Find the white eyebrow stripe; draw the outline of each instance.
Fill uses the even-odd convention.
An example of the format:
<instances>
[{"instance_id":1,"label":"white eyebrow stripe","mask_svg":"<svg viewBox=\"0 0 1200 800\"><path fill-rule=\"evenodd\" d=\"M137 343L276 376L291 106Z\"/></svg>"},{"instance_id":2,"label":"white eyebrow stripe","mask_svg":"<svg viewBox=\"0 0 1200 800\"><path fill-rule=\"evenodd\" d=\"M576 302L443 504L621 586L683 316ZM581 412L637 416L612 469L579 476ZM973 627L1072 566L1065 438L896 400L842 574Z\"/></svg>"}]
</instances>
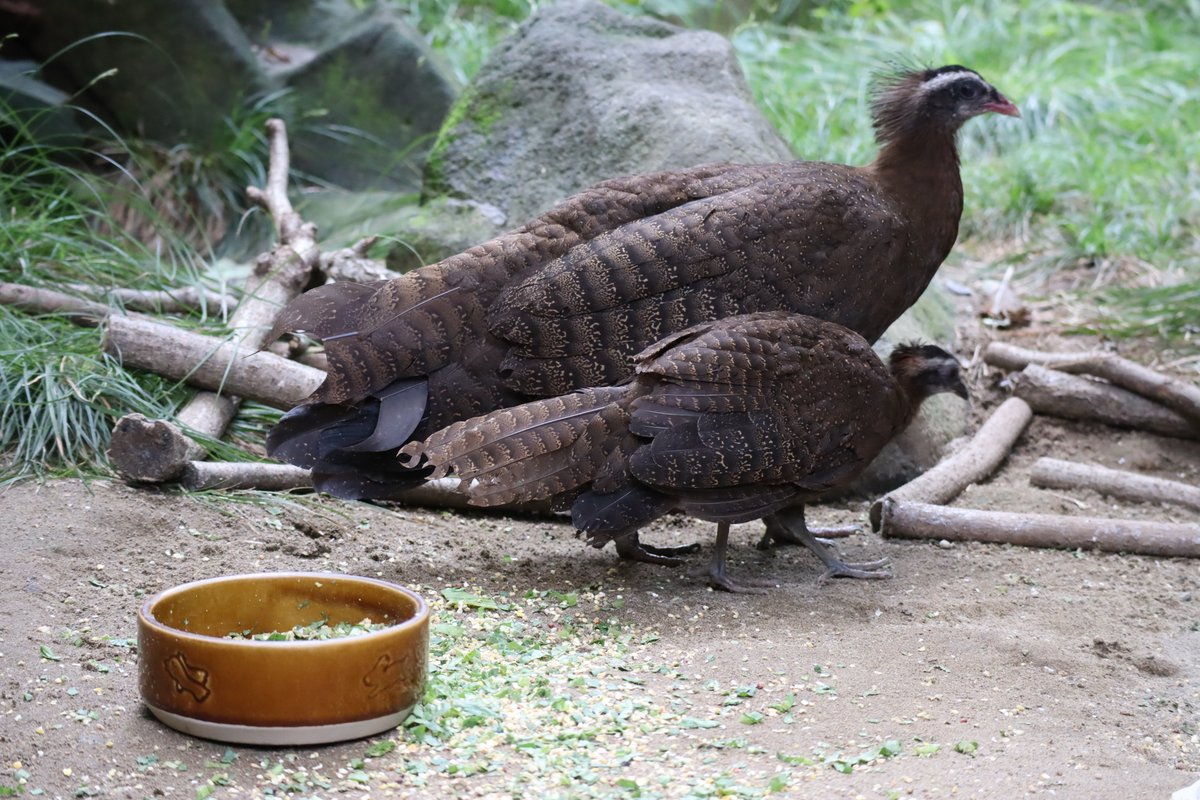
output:
<instances>
[{"instance_id":1,"label":"white eyebrow stripe","mask_svg":"<svg viewBox=\"0 0 1200 800\"><path fill-rule=\"evenodd\" d=\"M921 91L925 93L933 91L949 83L955 82L967 77L972 78L986 89L991 87L975 73L967 70L958 70L956 71L942 73L931 78L921 84Z\"/></svg>"}]
</instances>

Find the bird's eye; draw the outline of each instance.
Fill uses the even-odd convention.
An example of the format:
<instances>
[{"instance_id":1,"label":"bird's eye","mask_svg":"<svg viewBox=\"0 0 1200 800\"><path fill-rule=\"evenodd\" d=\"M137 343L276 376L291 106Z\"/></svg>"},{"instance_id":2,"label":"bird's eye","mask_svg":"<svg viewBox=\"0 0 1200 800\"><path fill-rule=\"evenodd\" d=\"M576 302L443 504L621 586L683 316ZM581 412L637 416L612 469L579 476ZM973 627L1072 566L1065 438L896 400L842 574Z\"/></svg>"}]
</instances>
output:
<instances>
[{"instance_id":1,"label":"bird's eye","mask_svg":"<svg viewBox=\"0 0 1200 800\"><path fill-rule=\"evenodd\" d=\"M958 85L958 92L959 96L965 99L973 99L978 93L979 87L971 83L966 83Z\"/></svg>"}]
</instances>

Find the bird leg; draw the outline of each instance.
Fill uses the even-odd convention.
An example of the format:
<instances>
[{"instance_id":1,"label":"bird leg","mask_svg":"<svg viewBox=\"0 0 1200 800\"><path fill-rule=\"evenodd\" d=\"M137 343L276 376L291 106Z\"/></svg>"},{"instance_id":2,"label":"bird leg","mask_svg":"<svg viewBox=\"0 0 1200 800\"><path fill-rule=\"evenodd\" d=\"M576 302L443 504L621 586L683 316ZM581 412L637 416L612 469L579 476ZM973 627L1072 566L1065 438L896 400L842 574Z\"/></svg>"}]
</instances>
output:
<instances>
[{"instance_id":1,"label":"bird leg","mask_svg":"<svg viewBox=\"0 0 1200 800\"><path fill-rule=\"evenodd\" d=\"M802 544L814 552L826 566L826 570L818 579L819 584L831 578L844 577L866 579L877 579L892 578L891 573L884 568L888 563L887 558L866 562L849 563L842 560L837 550L830 542L817 538L806 526L803 506L777 512L766 519L767 530L759 544L761 549L764 542L780 542Z\"/></svg>"},{"instance_id":2,"label":"bird leg","mask_svg":"<svg viewBox=\"0 0 1200 800\"><path fill-rule=\"evenodd\" d=\"M773 515L765 518L766 528L763 536L757 544L756 548L763 551L782 546L796 546L801 545L808 546L804 539L796 535L787 527L776 520ZM828 539L837 538L844 538L861 532L861 526L854 524L826 528L808 529L809 533L819 542L833 548L833 543Z\"/></svg>"},{"instance_id":3,"label":"bird leg","mask_svg":"<svg viewBox=\"0 0 1200 800\"><path fill-rule=\"evenodd\" d=\"M735 593L765 593L765 589L747 585L733 581L726 574L726 550L730 524L722 521L718 526L716 545L713 558L708 571L708 580L711 587Z\"/></svg>"},{"instance_id":4,"label":"bird leg","mask_svg":"<svg viewBox=\"0 0 1200 800\"><path fill-rule=\"evenodd\" d=\"M615 539L615 547L618 554L621 558L641 562L669 566L680 566L684 561L683 556L696 552L700 549L700 545L696 543L681 546L665 547L659 547L641 543L637 530L624 536L620 536Z\"/></svg>"}]
</instances>

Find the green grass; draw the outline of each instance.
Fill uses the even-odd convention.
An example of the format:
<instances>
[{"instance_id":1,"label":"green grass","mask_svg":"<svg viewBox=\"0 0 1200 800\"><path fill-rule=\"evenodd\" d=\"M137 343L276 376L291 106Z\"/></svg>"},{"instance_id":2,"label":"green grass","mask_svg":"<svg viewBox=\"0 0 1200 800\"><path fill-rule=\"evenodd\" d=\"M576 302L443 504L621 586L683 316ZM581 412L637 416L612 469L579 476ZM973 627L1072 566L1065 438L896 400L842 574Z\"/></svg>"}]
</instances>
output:
<instances>
[{"instance_id":1,"label":"green grass","mask_svg":"<svg viewBox=\"0 0 1200 800\"><path fill-rule=\"evenodd\" d=\"M169 417L182 395L170 382L153 375L135 375L122 369L116 361L98 352L96 330L77 327L59 318L33 318L0 305L0 396L0 448L8 462L0 472L0 483L31 474L89 472L104 461L111 428L122 415L135 410L153 417Z\"/></svg>"},{"instance_id":2,"label":"green grass","mask_svg":"<svg viewBox=\"0 0 1200 800\"><path fill-rule=\"evenodd\" d=\"M36 120L22 119L0 106L0 120L8 145L0 154L0 280L83 295L78 287L160 289L218 283L210 269L212 242L189 241L184 233L200 217L225 206L228 188L261 172L250 127L262 127L257 114L231 124L231 145L207 161L182 149L160 151L119 142L87 150L69 150L40 143L29 133ZM110 432L115 421L131 411L168 419L187 395L187 390L158 376L127 371L102 351L99 331L75 326L60 316L33 316L0 306L0 454L0 483L34 474L104 473ZM110 212L116 197L156 233L149 243L134 237L113 222ZM175 203L177 229L164 219L162 209L183 194L173 191L172 182L196 196L205 194L218 205ZM146 153L161 152L178 166L167 181L152 181L157 174ZM267 424L262 413L254 410L238 426L243 435L259 440ZM188 326L220 330L221 320L207 320L198 312L175 321ZM236 449L217 442L207 444L224 455L236 455Z\"/></svg>"}]
</instances>

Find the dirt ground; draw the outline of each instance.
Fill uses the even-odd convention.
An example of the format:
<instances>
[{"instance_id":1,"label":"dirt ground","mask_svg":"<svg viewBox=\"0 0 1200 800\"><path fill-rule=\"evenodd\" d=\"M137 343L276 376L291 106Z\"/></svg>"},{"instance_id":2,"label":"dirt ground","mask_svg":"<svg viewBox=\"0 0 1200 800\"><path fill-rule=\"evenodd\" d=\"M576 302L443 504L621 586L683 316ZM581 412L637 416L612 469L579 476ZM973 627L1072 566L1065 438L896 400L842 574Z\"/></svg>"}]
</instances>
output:
<instances>
[{"instance_id":1,"label":"dirt ground","mask_svg":"<svg viewBox=\"0 0 1200 800\"><path fill-rule=\"evenodd\" d=\"M241 502L128 487L114 481L22 483L0 493L0 567L5 609L0 625L0 795L146 797L391 795L413 797L631 796L645 797L782 796L822 798L1165 798L1200 779L1200 572L1195 562L1135 556L883 539L864 532L839 544L851 557L891 559L893 580L816 582L820 564L805 551L756 552L761 523L736 526L731 539L731 575L774 579L779 585L764 595L731 595L708 590L699 576L711 550L713 526L676 517L663 520L644 537L655 543L701 541L705 549L681 570L618 562L612 552L585 548L562 522L315 501ZM350 572L416 585L433 596L449 585L517 599L530 590L623 601L604 606L603 617L633 636L641 676L619 691L646 715L638 728L588 742L594 754L586 773L566 772L498 739L490 769L455 774L419 743L397 731L372 740L291 751L238 748L188 738L161 726L141 707L136 686L136 609L151 592L190 580L238 572L288 569ZM1200 484L1200 444L1038 417L998 476L959 497L957 506L1198 522L1198 515L1178 508L1124 504L1087 492L1052 492L1029 487L1028 469L1037 457L1050 454ZM865 521L865 501L816 506L809 517L818 525ZM1001 398L996 377L974 372L976 424ZM532 628L552 629L558 611L528 617ZM613 662L598 655L587 668L602 681ZM630 737L620 758L604 758L620 735ZM863 763L827 757L873 750ZM282 780L302 771L309 783Z\"/></svg>"}]
</instances>

